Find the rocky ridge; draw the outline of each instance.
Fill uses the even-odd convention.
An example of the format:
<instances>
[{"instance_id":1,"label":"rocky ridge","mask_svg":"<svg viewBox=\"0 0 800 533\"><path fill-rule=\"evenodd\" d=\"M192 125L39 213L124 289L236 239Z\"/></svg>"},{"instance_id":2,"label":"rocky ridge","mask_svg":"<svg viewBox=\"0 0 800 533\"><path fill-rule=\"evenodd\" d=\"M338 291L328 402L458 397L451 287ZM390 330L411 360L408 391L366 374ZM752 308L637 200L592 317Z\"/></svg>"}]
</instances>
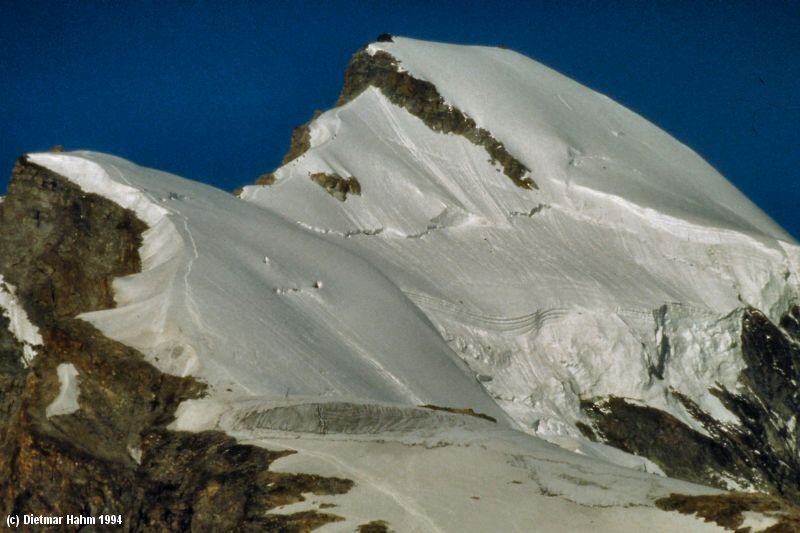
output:
<instances>
[{"instance_id":1,"label":"rocky ridge","mask_svg":"<svg viewBox=\"0 0 800 533\"><path fill-rule=\"evenodd\" d=\"M514 184L523 189L536 190L538 186L530 175L530 170L509 152L504 145L485 129L477 126L474 120L462 111L446 103L432 83L415 78L401 68L391 55L383 51L371 52L365 46L351 58L346 71L342 91L336 103L337 108L343 106L358 96L368 87L376 87L392 102L420 119L434 131L462 136L474 144L484 148L493 164L498 163L502 168L504 173ZM301 156L311 147L310 126L321 113L316 112L309 122L294 129L289 148L282 161L283 166ZM265 173L254 182L259 185L271 185L275 179L273 173Z\"/></svg>"},{"instance_id":2,"label":"rocky ridge","mask_svg":"<svg viewBox=\"0 0 800 533\"><path fill-rule=\"evenodd\" d=\"M538 189L535 181L529 176L530 170L516 158L507 151L506 147L487 130L476 125L475 120L462 111L446 103L433 84L416 78L400 68L396 60L388 53L381 51L371 52L365 48L355 54L348 65L341 94L336 105L341 106L355 98L368 87L377 87L393 103L405 109L413 115L418 117L435 132L448 133L462 136L474 144L483 147L489 156L492 163L500 164L505 175L519 187L525 189Z\"/></svg>"}]
</instances>

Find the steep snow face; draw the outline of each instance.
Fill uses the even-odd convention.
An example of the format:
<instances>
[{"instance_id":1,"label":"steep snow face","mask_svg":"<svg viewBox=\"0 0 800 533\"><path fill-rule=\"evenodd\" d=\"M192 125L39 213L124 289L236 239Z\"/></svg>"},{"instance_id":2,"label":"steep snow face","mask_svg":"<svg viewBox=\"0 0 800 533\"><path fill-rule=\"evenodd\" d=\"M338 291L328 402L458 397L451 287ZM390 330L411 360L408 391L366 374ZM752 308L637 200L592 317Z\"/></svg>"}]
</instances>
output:
<instances>
[{"instance_id":1,"label":"steep snow face","mask_svg":"<svg viewBox=\"0 0 800 533\"><path fill-rule=\"evenodd\" d=\"M269 211L244 202L222 191L106 155L81 152L72 154L32 154L29 159L68 178L88 192L98 193L134 211L149 225L141 251L143 272L114 281L117 308L80 315L110 337L141 350L155 366L173 374L197 376L212 386L212 397L223 403L234 398L344 397L409 404L429 403L470 408L502 418L504 416L425 317L392 282L368 262Z\"/></svg>"},{"instance_id":2,"label":"steep snow face","mask_svg":"<svg viewBox=\"0 0 800 533\"><path fill-rule=\"evenodd\" d=\"M398 263L397 276L433 278L424 292L440 291L456 282L459 291L473 294L487 313L530 312L530 292L535 291L537 308L573 305L650 310L673 300L726 313L744 301L773 314L785 310L786 287L796 285L799 250L793 242L776 240L765 235L743 233L730 226L699 225L627 199L568 183L543 184L541 192L518 189L488 160L485 151L461 137L435 133L420 120L390 103L377 89L369 89L345 106L324 114L311 125L312 149L276 172L277 183L271 187L246 187L243 198L275 210L308 228L327 235L354 238L360 248L403 249L403 253L379 253L385 262ZM362 194L338 203L308 177L318 171L357 176L362 184ZM407 283L420 287L425 279Z\"/></svg>"},{"instance_id":3,"label":"steep snow face","mask_svg":"<svg viewBox=\"0 0 800 533\"><path fill-rule=\"evenodd\" d=\"M16 292L14 286L5 282L0 274L0 311L5 318L9 321L8 325L8 329L17 341L21 343L23 347L22 363L27 367L36 355L36 347L42 345L43 341L37 327L31 322L16 296Z\"/></svg>"},{"instance_id":4,"label":"steep snow face","mask_svg":"<svg viewBox=\"0 0 800 533\"><path fill-rule=\"evenodd\" d=\"M747 303L777 319L798 296L800 246L697 155L645 120L602 96L518 54L494 49L445 45L395 38L393 43L370 44L366 53L388 52L414 77L432 82L448 104L468 114L529 168L540 190L521 190L490 161L485 150L461 136L433 132L421 119L394 104L378 88L370 87L346 104L321 115L310 124L310 150L274 172L275 185L246 187L242 199L275 211L368 259L398 285L427 316L505 410L525 429L577 450L587 451L574 422L582 419L580 400L609 395L624 396L667 411L701 432L702 428L670 393L677 390L724 423L738 422L708 390L718 382L735 393L739 371L745 366L737 345L740 323L734 310ZM358 177L362 193L339 202L308 177L318 172Z\"/></svg>"},{"instance_id":5,"label":"steep snow face","mask_svg":"<svg viewBox=\"0 0 800 533\"><path fill-rule=\"evenodd\" d=\"M662 213L712 226L762 234L779 239L791 240L787 234L695 153L637 115L603 96L518 53L494 48L433 43L397 37L393 42L374 43L369 46L370 51L384 50L397 59L401 67L413 76L433 83L447 102L467 113L480 126L489 130L532 170L538 182L576 185L611 194Z\"/></svg>"}]
</instances>

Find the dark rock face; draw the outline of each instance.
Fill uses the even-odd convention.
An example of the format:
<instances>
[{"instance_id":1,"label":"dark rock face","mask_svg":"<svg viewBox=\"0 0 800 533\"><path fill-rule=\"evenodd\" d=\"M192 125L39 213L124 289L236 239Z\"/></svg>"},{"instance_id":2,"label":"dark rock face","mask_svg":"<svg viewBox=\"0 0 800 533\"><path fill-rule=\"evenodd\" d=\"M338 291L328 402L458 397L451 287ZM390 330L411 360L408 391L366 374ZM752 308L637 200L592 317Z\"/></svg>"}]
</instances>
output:
<instances>
[{"instance_id":1,"label":"dark rock face","mask_svg":"<svg viewBox=\"0 0 800 533\"><path fill-rule=\"evenodd\" d=\"M389 531L387 522L381 520L377 520L358 526L357 533L388 533Z\"/></svg>"},{"instance_id":2,"label":"dark rock face","mask_svg":"<svg viewBox=\"0 0 800 533\"><path fill-rule=\"evenodd\" d=\"M316 111L311 120L304 124L293 129L291 139L290 146L282 161L283 166L305 153L310 147L310 125L315 119L321 115L321 112Z\"/></svg>"},{"instance_id":3,"label":"dark rock face","mask_svg":"<svg viewBox=\"0 0 800 533\"><path fill-rule=\"evenodd\" d=\"M10 422L15 419L21 408L22 394L25 383L25 370L22 363L23 347L8 330L8 319L0 314L0 480L9 479L13 466L13 462L17 447L18 430ZM5 498L5 492L0 481L0 498Z\"/></svg>"},{"instance_id":4,"label":"dark rock face","mask_svg":"<svg viewBox=\"0 0 800 533\"><path fill-rule=\"evenodd\" d=\"M667 413L659 410L631 403L622 398L611 397L602 400L586 401L582 406L594 423L594 433L600 436L600 440L627 452L646 457L663 469L669 476L723 488L724 484L715 473L737 468L736 457L723 445L715 440L695 431Z\"/></svg>"},{"instance_id":5,"label":"dark rock face","mask_svg":"<svg viewBox=\"0 0 800 533\"><path fill-rule=\"evenodd\" d=\"M784 329L790 335L795 339L800 339L800 306L793 306L790 310L782 319L779 326Z\"/></svg>"},{"instance_id":6,"label":"dark rock face","mask_svg":"<svg viewBox=\"0 0 800 533\"><path fill-rule=\"evenodd\" d=\"M477 126L474 120L462 111L447 104L432 83L415 78L406 72L401 72L395 60L390 54L379 51L370 56L364 49L354 55L347 69L343 89L336 106L341 106L353 99L370 86L378 88L393 103L405 109L422 120L432 131L461 135L471 142L485 149L493 163L499 163L503 168L503 172L518 186L525 189L537 189L535 182L525 175L529 173L529 169L507 151L504 145L492 136L490 132Z\"/></svg>"},{"instance_id":7,"label":"dark rock face","mask_svg":"<svg viewBox=\"0 0 800 533\"><path fill-rule=\"evenodd\" d=\"M113 307L111 279L141 270L138 249L141 244L141 233L147 228L132 212L121 210L115 205L95 195L84 194L78 187L50 172L20 159L15 167L5 203L0 204L0 270L6 281L16 286L19 299L24 302L31 320L40 327L82 312Z\"/></svg>"},{"instance_id":8,"label":"dark rock face","mask_svg":"<svg viewBox=\"0 0 800 533\"><path fill-rule=\"evenodd\" d=\"M621 398L594 399L585 401L582 406L594 423L594 427L582 430L585 434L628 452L647 457L657 464L670 476L723 488L730 488L725 477L749 484L758 489L784 498L796 504L800 502L800 439L796 430L797 418L800 414L800 338L794 328L798 311L796 306L780 320L782 327L778 327L759 311L748 307L742 315L741 350L747 366L739 375L743 393L737 394L722 388L711 389L727 409L739 418L741 425L723 424L702 411L693 401L677 392L672 392L691 415L703 425L711 437L701 434L668 414L655 409L634 404Z\"/></svg>"},{"instance_id":9,"label":"dark rock face","mask_svg":"<svg viewBox=\"0 0 800 533\"><path fill-rule=\"evenodd\" d=\"M123 515L123 530L262 530L303 531L340 518L326 513L309 512L286 516L266 513L273 507L302 500L302 493L331 494L346 492L352 485L351 480L269 472L269 464L287 453L240 445L220 432L191 433L167 431L179 402L203 395L205 386L195 380L165 375L147 363L139 352L105 337L91 325L74 317L79 313L113 307L112 279L140 270L139 246L145 225L132 213L99 196L85 193L63 177L21 159L15 168L5 201L0 206L0 275L16 287L18 298L32 322L39 328L45 344L27 368L21 362L22 347L7 330L7 320L0 317L0 508L5 514L86 515ZM47 418L45 411L60 389L55 367L62 363L72 363L79 372L79 410L71 414Z\"/></svg>"}]
</instances>

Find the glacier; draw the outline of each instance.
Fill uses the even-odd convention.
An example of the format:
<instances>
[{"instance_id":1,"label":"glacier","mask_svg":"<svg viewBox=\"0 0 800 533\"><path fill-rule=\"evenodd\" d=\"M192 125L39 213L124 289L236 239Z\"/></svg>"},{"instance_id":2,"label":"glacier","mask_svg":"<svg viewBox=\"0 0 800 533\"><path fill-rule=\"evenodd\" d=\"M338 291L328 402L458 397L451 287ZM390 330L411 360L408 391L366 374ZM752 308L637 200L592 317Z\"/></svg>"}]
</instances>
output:
<instances>
[{"instance_id":1,"label":"glacier","mask_svg":"<svg viewBox=\"0 0 800 533\"><path fill-rule=\"evenodd\" d=\"M141 273L114 280L116 308L80 315L110 337L142 351L155 366L170 374L199 376L212 387L212 394L227 402L260 397L352 397L367 400L417 404L430 403L467 407L502 418L502 414L424 316L383 274L361 258L273 214L211 187L140 167L109 155L85 154L31 154L28 159L75 181L86 192L100 192L125 207L130 206L150 224L140 252L143 264ZM322 279L325 286L314 287Z\"/></svg>"},{"instance_id":2,"label":"glacier","mask_svg":"<svg viewBox=\"0 0 800 533\"><path fill-rule=\"evenodd\" d=\"M703 428L670 393L675 389L727 424L737 422L708 389L717 381L734 392L743 362L735 347L739 324L728 315L747 304L776 320L798 299L798 243L695 153L637 115L608 99L515 52L491 48L437 44L396 37L392 42L372 43L363 53L388 53L402 71L434 84L447 104L461 110L489 131L528 167L540 190L520 190L480 148L462 136L435 132L418 117L392 102L377 88L370 86L352 100L315 118L309 125L310 145L306 152L275 171L274 185L245 187L242 198L275 211L365 257L382 269L428 317L483 382L485 388L522 429L579 450L586 446L573 422L583 420L579 400L612 395L635 399L668 412L700 432ZM320 171L359 178L362 194L336 202L307 177ZM671 339L685 339L661 354L665 327Z\"/></svg>"}]
</instances>

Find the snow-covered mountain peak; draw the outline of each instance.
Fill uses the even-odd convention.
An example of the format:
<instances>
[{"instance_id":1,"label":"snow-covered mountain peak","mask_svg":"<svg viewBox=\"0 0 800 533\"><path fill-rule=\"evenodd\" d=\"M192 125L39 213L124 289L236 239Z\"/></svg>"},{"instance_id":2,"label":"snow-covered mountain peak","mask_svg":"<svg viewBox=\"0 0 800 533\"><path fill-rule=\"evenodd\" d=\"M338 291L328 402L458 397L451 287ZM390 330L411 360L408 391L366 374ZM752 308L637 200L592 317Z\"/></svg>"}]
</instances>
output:
<instances>
[{"instance_id":1,"label":"snow-covered mountain peak","mask_svg":"<svg viewBox=\"0 0 800 533\"><path fill-rule=\"evenodd\" d=\"M512 51L498 48L452 45L395 37L392 42L377 42L368 46L367 53L386 52L396 59L399 67L415 78L432 82L447 103L463 111L507 146L509 151L529 167L540 186L555 189L569 196L568 185L574 185L613 195L661 213L719 228L729 228L768 236L793 242L792 238L693 151L626 108L529 58Z\"/></svg>"},{"instance_id":2,"label":"snow-covered mountain peak","mask_svg":"<svg viewBox=\"0 0 800 533\"><path fill-rule=\"evenodd\" d=\"M439 44L396 37L367 46L352 58L338 105L296 131L285 164L270 174L269 185L245 187L241 198L278 213L377 265L430 319L450 345L482 380L485 388L516 422L528 431L588 453L579 423L588 423L586 403L598 398L625 397L638 406L660 410L702 435L707 432L697 412L706 413L719 423L736 425L737 417L719 400L717 386L736 394L745 364L740 339L747 305L778 322L800 295L800 249L795 241L694 152L639 116L611 100L515 52L493 48Z\"/></svg>"},{"instance_id":3,"label":"snow-covered mountain peak","mask_svg":"<svg viewBox=\"0 0 800 533\"><path fill-rule=\"evenodd\" d=\"M461 240L476 237L500 244L491 250L462 249L456 279L480 279L488 272L507 283L536 286L536 307L597 306L651 311L666 302L682 302L726 313L745 302L774 316L787 308L785 284L797 285L798 250L795 241L696 154L642 118L606 98L517 53L500 49L430 43L396 37L392 42L377 42L356 54L350 66L340 106L322 114L305 127L305 142L293 146L286 164L274 172L272 186L246 187L241 197L274 210L312 230L334 236L381 236L371 241L392 242L403 248L421 246L396 239L437 239L442 232ZM495 299L497 284L480 298L484 312L530 313L530 298L507 293ZM334 188L355 176L359 192L336 201ZM433 275L430 267L437 287L450 284L454 274ZM502 300L503 310L487 308ZM317 176L330 176L327 186ZM465 291L482 290L471 283Z\"/></svg>"},{"instance_id":4,"label":"snow-covered mountain peak","mask_svg":"<svg viewBox=\"0 0 800 533\"><path fill-rule=\"evenodd\" d=\"M1 506L9 513L95 508L124 514L126 528L374 531L561 530L718 530L715 526L662 510L713 510L718 522L738 527L800 524L800 433L800 310L800 247L694 153L634 113L518 54L505 50L426 43L385 35L353 56L337 106L295 130L283 164L237 196L104 154L89 152L33 154L19 158L0 212L0 407L0 456ZM766 491L774 496L720 493L730 488Z\"/></svg>"}]
</instances>

